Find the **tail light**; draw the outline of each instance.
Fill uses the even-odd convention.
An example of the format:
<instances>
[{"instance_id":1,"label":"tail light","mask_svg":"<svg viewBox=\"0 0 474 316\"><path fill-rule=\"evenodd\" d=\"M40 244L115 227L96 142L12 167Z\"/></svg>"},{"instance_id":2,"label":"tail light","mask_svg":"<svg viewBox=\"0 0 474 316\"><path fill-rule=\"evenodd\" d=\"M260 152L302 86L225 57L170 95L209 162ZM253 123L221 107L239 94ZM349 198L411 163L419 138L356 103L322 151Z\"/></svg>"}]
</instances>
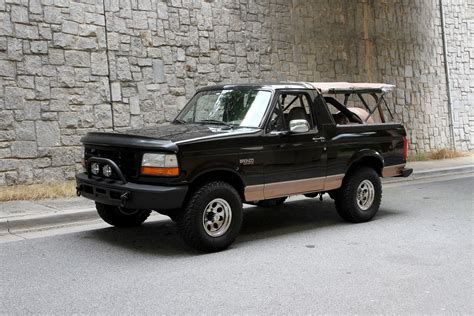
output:
<instances>
[{"instance_id":1,"label":"tail light","mask_svg":"<svg viewBox=\"0 0 474 316\"><path fill-rule=\"evenodd\" d=\"M408 148L408 141L406 136L404 136L403 139L404 142L403 147L403 152L405 162L407 160Z\"/></svg>"}]
</instances>

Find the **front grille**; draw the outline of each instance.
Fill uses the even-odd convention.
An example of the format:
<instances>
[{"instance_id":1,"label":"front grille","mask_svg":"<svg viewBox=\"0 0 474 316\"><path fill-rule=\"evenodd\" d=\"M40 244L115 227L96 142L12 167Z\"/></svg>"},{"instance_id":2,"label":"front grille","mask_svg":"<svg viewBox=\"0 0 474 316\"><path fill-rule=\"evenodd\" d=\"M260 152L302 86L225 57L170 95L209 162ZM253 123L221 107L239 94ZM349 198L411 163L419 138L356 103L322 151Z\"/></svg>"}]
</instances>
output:
<instances>
[{"instance_id":1,"label":"front grille","mask_svg":"<svg viewBox=\"0 0 474 316\"><path fill-rule=\"evenodd\" d=\"M122 149L117 149L109 148L105 149L99 148L85 147L85 158L86 160L92 157L106 158L111 160L117 164L123 174L127 179L138 178L140 165L141 153Z\"/></svg>"}]
</instances>

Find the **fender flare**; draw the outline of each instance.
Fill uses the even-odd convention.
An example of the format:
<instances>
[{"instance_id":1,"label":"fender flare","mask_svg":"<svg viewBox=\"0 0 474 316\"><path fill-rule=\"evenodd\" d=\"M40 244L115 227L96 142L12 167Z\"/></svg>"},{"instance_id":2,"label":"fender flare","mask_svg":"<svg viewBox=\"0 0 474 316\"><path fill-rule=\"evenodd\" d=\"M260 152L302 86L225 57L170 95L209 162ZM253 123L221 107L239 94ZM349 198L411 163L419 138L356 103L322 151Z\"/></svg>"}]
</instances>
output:
<instances>
[{"instance_id":1,"label":"fender flare","mask_svg":"<svg viewBox=\"0 0 474 316\"><path fill-rule=\"evenodd\" d=\"M376 170L379 172L379 175L382 175L382 172L385 165L384 158L379 152L373 149L363 149L353 154L353 155L349 160L346 167L346 174L351 168L359 163L363 160L368 158L373 159L377 159L380 163L380 170Z\"/></svg>"},{"instance_id":2,"label":"fender flare","mask_svg":"<svg viewBox=\"0 0 474 316\"><path fill-rule=\"evenodd\" d=\"M232 173L235 177L239 179L244 188L246 184L241 174L236 170L237 168L230 164L226 163L221 163L211 162L213 163L208 163L198 166L196 171L191 174L189 182L190 184L195 183L196 180L203 176L207 174L218 172L220 171Z\"/></svg>"}]
</instances>

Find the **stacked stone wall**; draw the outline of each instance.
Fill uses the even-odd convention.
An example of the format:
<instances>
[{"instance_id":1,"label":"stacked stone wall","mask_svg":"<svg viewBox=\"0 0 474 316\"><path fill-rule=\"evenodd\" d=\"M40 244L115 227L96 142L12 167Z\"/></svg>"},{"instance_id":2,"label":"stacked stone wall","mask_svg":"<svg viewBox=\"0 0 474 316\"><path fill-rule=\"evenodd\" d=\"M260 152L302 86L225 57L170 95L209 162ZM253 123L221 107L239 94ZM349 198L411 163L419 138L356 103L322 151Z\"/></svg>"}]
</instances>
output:
<instances>
[{"instance_id":1,"label":"stacked stone wall","mask_svg":"<svg viewBox=\"0 0 474 316\"><path fill-rule=\"evenodd\" d=\"M395 84L397 88L391 95L391 101L395 106L396 117L406 125L409 135L410 150L425 152L442 148L451 148L448 109L446 89L446 79L444 66L442 33L439 5L439 1L374 1L372 7L374 15L371 37L375 51L374 55L375 81L389 82Z\"/></svg>"},{"instance_id":2,"label":"stacked stone wall","mask_svg":"<svg viewBox=\"0 0 474 316\"><path fill-rule=\"evenodd\" d=\"M427 151L450 146L449 121L438 1L360 1L206 0L171 0L165 1L139 0L0 0L0 185L7 185L71 179L79 169L82 153L79 140L87 131L149 127L172 119L198 87L220 83L276 81L377 81L397 84L397 89L389 99L396 117L408 126L412 151ZM445 8L449 57L455 114L456 139L459 149L473 149L472 76L473 61L472 32L472 6L461 0L452 0Z\"/></svg>"},{"instance_id":3,"label":"stacked stone wall","mask_svg":"<svg viewBox=\"0 0 474 316\"><path fill-rule=\"evenodd\" d=\"M450 72L450 82L454 121L454 133L457 148L464 151L474 149L474 1L451 0L444 3L447 49L447 59Z\"/></svg>"},{"instance_id":4,"label":"stacked stone wall","mask_svg":"<svg viewBox=\"0 0 474 316\"><path fill-rule=\"evenodd\" d=\"M107 65L105 23L103 5L100 1L12 1L0 0L0 185L71 179L77 170L82 153L78 145L81 135L90 130L111 128L109 80Z\"/></svg>"}]
</instances>

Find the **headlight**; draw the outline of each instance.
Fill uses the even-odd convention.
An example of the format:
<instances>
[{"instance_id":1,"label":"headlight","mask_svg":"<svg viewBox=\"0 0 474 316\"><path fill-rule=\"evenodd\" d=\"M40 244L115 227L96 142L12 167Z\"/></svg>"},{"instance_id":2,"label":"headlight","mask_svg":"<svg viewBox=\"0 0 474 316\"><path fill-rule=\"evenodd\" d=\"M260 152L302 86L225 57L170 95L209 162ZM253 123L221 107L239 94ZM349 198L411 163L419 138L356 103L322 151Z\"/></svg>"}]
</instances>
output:
<instances>
[{"instance_id":1,"label":"headlight","mask_svg":"<svg viewBox=\"0 0 474 316\"><path fill-rule=\"evenodd\" d=\"M162 167L160 168L169 167L178 167L177 158L175 154L163 154L145 153L143 156L142 162L142 166L145 167Z\"/></svg>"},{"instance_id":2,"label":"headlight","mask_svg":"<svg viewBox=\"0 0 474 316\"><path fill-rule=\"evenodd\" d=\"M175 154L153 153L145 153L142 159L141 170L141 174L145 175L160 176L179 176L179 169L177 157Z\"/></svg>"}]
</instances>

